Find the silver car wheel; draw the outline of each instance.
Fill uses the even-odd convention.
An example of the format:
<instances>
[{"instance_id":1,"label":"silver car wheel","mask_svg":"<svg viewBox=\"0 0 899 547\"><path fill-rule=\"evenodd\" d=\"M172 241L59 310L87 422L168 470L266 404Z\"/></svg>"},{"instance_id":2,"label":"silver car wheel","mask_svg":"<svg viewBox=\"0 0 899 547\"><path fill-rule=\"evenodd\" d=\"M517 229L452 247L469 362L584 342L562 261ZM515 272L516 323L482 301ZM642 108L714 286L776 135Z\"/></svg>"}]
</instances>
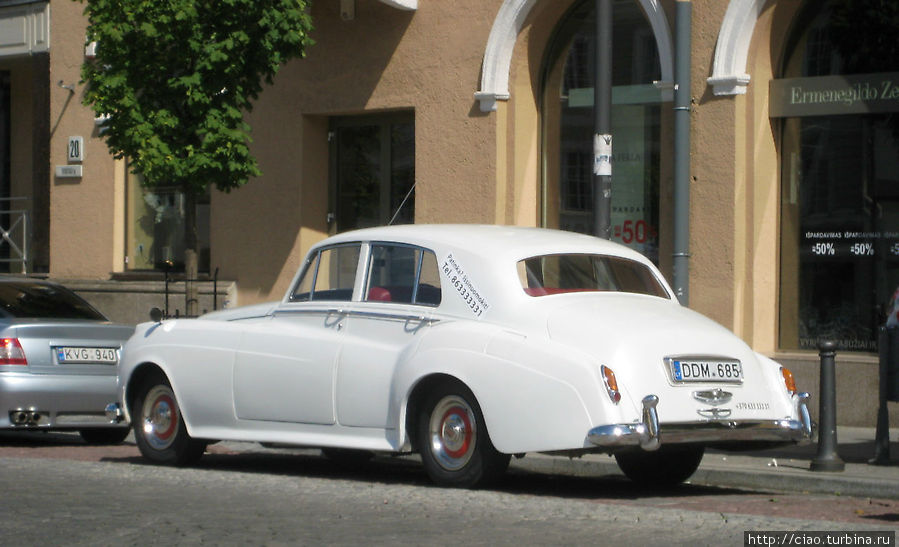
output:
<instances>
[{"instance_id":1,"label":"silver car wheel","mask_svg":"<svg viewBox=\"0 0 899 547\"><path fill-rule=\"evenodd\" d=\"M143 435L149 445L155 450L164 450L172 445L178 436L178 432L180 420L174 394L170 387L163 385L156 385L146 394L141 411L142 429Z\"/></svg>"},{"instance_id":2,"label":"silver car wheel","mask_svg":"<svg viewBox=\"0 0 899 547\"><path fill-rule=\"evenodd\" d=\"M463 468L470 460L475 450L477 439L476 421L474 413L468 402L456 395L450 395L441 399L436 405L431 414L429 422L429 439L431 446L431 450L437 463L445 470L454 471Z\"/></svg>"}]
</instances>

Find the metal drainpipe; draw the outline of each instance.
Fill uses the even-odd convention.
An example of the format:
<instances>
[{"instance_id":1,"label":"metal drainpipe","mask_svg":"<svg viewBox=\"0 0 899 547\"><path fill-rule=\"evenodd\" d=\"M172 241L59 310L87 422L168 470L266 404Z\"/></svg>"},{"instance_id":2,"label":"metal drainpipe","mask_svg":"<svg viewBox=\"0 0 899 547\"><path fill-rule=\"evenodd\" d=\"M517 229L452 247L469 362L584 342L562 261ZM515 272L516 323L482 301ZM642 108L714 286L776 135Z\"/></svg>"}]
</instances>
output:
<instances>
[{"instance_id":1,"label":"metal drainpipe","mask_svg":"<svg viewBox=\"0 0 899 547\"><path fill-rule=\"evenodd\" d=\"M675 15L675 81L674 104L674 213L673 270L673 283L675 292L681 304L685 306L689 305L689 266L690 160L691 66L691 27L692 5L690 0L677 0Z\"/></svg>"},{"instance_id":2,"label":"metal drainpipe","mask_svg":"<svg viewBox=\"0 0 899 547\"><path fill-rule=\"evenodd\" d=\"M596 33L595 50L594 115L594 160L593 173L594 195L594 235L607 240L611 239L611 215L612 169L611 161L612 147L611 113L612 75L612 36L613 32L612 21L613 15L612 0L595 0L595 29Z\"/></svg>"}]
</instances>

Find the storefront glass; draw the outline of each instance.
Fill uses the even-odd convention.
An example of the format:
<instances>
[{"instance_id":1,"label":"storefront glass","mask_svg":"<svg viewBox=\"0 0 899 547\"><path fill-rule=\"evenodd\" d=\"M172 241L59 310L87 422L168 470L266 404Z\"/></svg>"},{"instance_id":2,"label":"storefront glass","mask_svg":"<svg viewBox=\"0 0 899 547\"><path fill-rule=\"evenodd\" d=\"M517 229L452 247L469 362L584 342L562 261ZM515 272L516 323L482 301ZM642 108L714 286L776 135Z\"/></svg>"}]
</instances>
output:
<instances>
[{"instance_id":1,"label":"storefront glass","mask_svg":"<svg viewBox=\"0 0 899 547\"><path fill-rule=\"evenodd\" d=\"M127 176L126 199L127 228L126 233L127 243L126 266L128 270L159 270L184 271L184 262L185 201L183 193L174 188L157 188L150 190L142 186L140 177L129 172ZM210 272L209 231L209 194L198 197L197 205L198 251L198 271Z\"/></svg>"},{"instance_id":2,"label":"storefront glass","mask_svg":"<svg viewBox=\"0 0 899 547\"><path fill-rule=\"evenodd\" d=\"M873 352L877 350L877 328L886 322L892 309L891 298L899 287L899 60L887 48L895 48L896 27L886 36L879 36L877 24L865 20L865 11L842 0L833 0L823 5L813 1L801 14L787 56L782 79L771 83L771 113L781 128L781 244L779 341L781 349L815 349L820 340L834 340L842 350Z\"/></svg>"},{"instance_id":3,"label":"storefront glass","mask_svg":"<svg viewBox=\"0 0 899 547\"><path fill-rule=\"evenodd\" d=\"M414 181L415 141L414 118L412 113L399 112L390 114L340 117L331 118L332 229L340 232L361 228L391 224L408 224L414 221L415 202Z\"/></svg>"},{"instance_id":4,"label":"storefront glass","mask_svg":"<svg viewBox=\"0 0 899 547\"><path fill-rule=\"evenodd\" d=\"M662 92L652 83L660 79L660 66L654 34L638 3L631 0L616 0L613 5L613 60L612 133L613 137L611 219L612 239L640 251L658 264L659 257L660 107ZM543 90L544 158L543 222L548 227L587 233L592 232L594 206L593 161L595 53L594 1L590 0L576 5L558 28L550 52Z\"/></svg>"}]
</instances>

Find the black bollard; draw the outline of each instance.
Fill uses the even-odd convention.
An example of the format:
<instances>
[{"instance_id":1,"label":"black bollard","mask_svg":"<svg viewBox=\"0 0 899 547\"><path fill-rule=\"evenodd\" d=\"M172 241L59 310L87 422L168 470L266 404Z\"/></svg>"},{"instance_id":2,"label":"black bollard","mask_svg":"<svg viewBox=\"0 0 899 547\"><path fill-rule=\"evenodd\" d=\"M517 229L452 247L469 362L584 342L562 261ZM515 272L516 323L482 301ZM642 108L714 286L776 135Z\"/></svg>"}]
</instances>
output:
<instances>
[{"instance_id":1,"label":"black bollard","mask_svg":"<svg viewBox=\"0 0 899 547\"><path fill-rule=\"evenodd\" d=\"M810 466L810 471L823 471L836 472L844 470L845 464L836 452L837 444L836 419L835 353L836 344L831 341L823 341L818 344L820 360L819 427L818 451Z\"/></svg>"},{"instance_id":2,"label":"black bollard","mask_svg":"<svg viewBox=\"0 0 899 547\"><path fill-rule=\"evenodd\" d=\"M896 358L896 352L897 348L893 342L896 335L896 328L880 327L880 335L878 339L878 346L880 350L880 358L879 375L880 385L878 398L879 402L877 409L877 428L874 435L874 457L867 462L874 465L890 465L890 416L887 407L887 400L889 396L889 388L888 384L889 374L889 367L891 360Z\"/></svg>"}]
</instances>

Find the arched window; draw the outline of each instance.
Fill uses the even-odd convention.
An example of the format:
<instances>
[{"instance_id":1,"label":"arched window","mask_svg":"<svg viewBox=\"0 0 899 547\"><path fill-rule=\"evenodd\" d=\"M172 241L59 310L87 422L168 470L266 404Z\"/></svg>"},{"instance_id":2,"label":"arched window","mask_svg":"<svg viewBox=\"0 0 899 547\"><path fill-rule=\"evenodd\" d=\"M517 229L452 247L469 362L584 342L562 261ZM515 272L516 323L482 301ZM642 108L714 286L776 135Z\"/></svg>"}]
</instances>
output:
<instances>
[{"instance_id":1,"label":"arched window","mask_svg":"<svg viewBox=\"0 0 899 547\"><path fill-rule=\"evenodd\" d=\"M636 249L658 263L659 254L659 202L661 161L662 91L653 83L661 79L659 55L653 30L637 0L616 0L613 9L613 63L612 133L613 137L612 222L612 239ZM595 56L594 0L576 3L557 28L549 48L542 89L543 139L543 201L542 222L546 227L589 233L593 225L593 96Z\"/></svg>"},{"instance_id":2,"label":"arched window","mask_svg":"<svg viewBox=\"0 0 899 547\"><path fill-rule=\"evenodd\" d=\"M781 79L771 82L771 116L780 120L781 221L779 346L783 349L814 349L821 339L834 340L844 350L877 351L877 329L891 314L897 319L890 300L899 287L899 91L891 94L889 89L899 89L899 11L895 3L876 0L829 0L808 2L799 13L785 53Z\"/></svg>"}]
</instances>

